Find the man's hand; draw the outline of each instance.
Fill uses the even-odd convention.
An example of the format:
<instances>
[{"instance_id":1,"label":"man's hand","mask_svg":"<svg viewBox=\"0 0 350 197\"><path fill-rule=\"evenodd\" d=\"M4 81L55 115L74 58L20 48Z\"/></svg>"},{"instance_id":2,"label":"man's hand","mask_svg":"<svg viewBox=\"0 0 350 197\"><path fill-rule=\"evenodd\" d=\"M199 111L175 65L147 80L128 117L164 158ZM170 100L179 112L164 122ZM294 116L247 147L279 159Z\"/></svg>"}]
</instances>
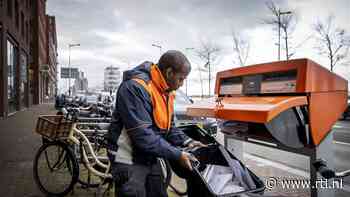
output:
<instances>
[{"instance_id":1,"label":"man's hand","mask_svg":"<svg viewBox=\"0 0 350 197\"><path fill-rule=\"evenodd\" d=\"M186 146L191 149L197 147L207 147L207 145L205 145L199 141L194 140L194 141L191 142Z\"/></svg>"},{"instance_id":2,"label":"man's hand","mask_svg":"<svg viewBox=\"0 0 350 197\"><path fill-rule=\"evenodd\" d=\"M195 158L188 153L183 151L182 153L179 161L181 166L190 170L190 171L194 170L192 169L191 160L196 160L196 158Z\"/></svg>"}]
</instances>

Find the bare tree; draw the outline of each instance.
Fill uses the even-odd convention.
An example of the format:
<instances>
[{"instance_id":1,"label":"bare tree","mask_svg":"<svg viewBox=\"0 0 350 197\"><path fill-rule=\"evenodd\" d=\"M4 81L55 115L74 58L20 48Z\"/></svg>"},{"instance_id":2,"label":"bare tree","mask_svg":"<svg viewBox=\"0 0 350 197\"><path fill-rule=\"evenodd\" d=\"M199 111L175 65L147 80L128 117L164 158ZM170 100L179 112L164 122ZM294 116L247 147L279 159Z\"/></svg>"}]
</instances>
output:
<instances>
[{"instance_id":1,"label":"bare tree","mask_svg":"<svg viewBox=\"0 0 350 197\"><path fill-rule=\"evenodd\" d=\"M270 12L271 10L272 17L268 19L262 21L266 24L273 25L278 28L276 29L278 33L278 58L280 61L281 40L281 28L282 30L286 54L286 59L288 60L293 54L290 53L289 48L290 40L290 36L295 29L296 24L296 19L294 14L290 11L286 11L282 12L279 7L277 7L275 3L273 1L269 1L265 3Z\"/></svg>"},{"instance_id":2,"label":"bare tree","mask_svg":"<svg viewBox=\"0 0 350 197\"><path fill-rule=\"evenodd\" d=\"M250 43L247 37L243 37L243 36L234 31L232 32L233 46L233 52L236 60L237 58L238 60L240 65L243 66L245 65L247 60L249 56L250 48ZM235 60L234 63L236 63Z\"/></svg>"},{"instance_id":3,"label":"bare tree","mask_svg":"<svg viewBox=\"0 0 350 197\"><path fill-rule=\"evenodd\" d=\"M311 33L309 36L308 36L303 40L294 46L291 46L291 44L287 47L289 47L288 54L288 60L292 58L291 57L295 55L297 50L309 41L313 36Z\"/></svg>"},{"instance_id":4,"label":"bare tree","mask_svg":"<svg viewBox=\"0 0 350 197\"><path fill-rule=\"evenodd\" d=\"M197 68L199 72L199 78L201 86L201 97L202 99L204 94L203 87L203 81L202 72L206 72L208 71L202 68L198 65L198 68Z\"/></svg>"},{"instance_id":5,"label":"bare tree","mask_svg":"<svg viewBox=\"0 0 350 197\"><path fill-rule=\"evenodd\" d=\"M203 41L202 39L200 46L196 52L197 56L203 61L205 62L204 67L208 69L208 80L209 88L208 92L210 97L211 81L211 73L213 69L212 66L213 62L214 64L218 58L219 53L221 49L218 46L211 42L207 40L208 41Z\"/></svg>"},{"instance_id":6,"label":"bare tree","mask_svg":"<svg viewBox=\"0 0 350 197\"><path fill-rule=\"evenodd\" d=\"M320 21L313 25L313 28L316 33L316 47L318 50L320 55L325 55L329 58L330 70L332 71L337 64L342 63L346 63L348 52L349 54L350 42L350 36L345 29L334 26L334 22L335 16L329 16L326 21L322 22Z\"/></svg>"}]
</instances>

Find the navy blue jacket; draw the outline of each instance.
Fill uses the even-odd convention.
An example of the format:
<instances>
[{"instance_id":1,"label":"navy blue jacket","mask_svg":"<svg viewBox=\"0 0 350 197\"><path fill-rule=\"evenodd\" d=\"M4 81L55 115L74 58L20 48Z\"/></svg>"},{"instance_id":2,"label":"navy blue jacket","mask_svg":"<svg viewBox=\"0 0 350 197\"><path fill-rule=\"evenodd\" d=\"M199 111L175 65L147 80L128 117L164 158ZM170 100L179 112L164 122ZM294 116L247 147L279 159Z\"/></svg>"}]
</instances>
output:
<instances>
[{"instance_id":1,"label":"navy blue jacket","mask_svg":"<svg viewBox=\"0 0 350 197\"><path fill-rule=\"evenodd\" d=\"M190 139L180 130L175 127L173 122L169 131L165 131L161 129L155 124L152 110L152 101L149 92L141 85L131 78L137 78L147 82L151 80L150 69L153 63L149 62L144 62L144 63L131 70L124 72L123 76L123 80L117 92L115 109L113 113L111 125L108 132L109 138L109 155L112 162L128 163L129 164L136 163L151 164L155 162L157 157L160 157L171 160L178 160L181 155L181 151L175 146L181 146L190 141Z\"/></svg>"}]
</instances>

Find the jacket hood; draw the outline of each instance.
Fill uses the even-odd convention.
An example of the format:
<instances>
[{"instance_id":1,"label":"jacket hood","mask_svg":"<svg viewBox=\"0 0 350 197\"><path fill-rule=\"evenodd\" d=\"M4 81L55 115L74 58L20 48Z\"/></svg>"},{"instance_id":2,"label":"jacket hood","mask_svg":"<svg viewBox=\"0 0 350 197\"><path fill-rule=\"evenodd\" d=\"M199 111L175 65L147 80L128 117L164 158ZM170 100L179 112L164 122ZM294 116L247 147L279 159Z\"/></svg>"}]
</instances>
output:
<instances>
[{"instance_id":1,"label":"jacket hood","mask_svg":"<svg viewBox=\"0 0 350 197\"><path fill-rule=\"evenodd\" d=\"M146 82L151 81L157 88L159 90L162 92L168 92L169 87L161 72L158 67L158 66L151 62L146 61L140 65L131 70L125 71L123 74L123 81L126 81L135 78L140 79Z\"/></svg>"},{"instance_id":2,"label":"jacket hood","mask_svg":"<svg viewBox=\"0 0 350 197\"><path fill-rule=\"evenodd\" d=\"M154 63L147 61L144 62L136 67L130 70L124 71L123 74L123 81L125 81L129 80L133 78L137 78L141 79L145 81L147 81L151 80L150 74L151 70L151 67Z\"/></svg>"}]
</instances>

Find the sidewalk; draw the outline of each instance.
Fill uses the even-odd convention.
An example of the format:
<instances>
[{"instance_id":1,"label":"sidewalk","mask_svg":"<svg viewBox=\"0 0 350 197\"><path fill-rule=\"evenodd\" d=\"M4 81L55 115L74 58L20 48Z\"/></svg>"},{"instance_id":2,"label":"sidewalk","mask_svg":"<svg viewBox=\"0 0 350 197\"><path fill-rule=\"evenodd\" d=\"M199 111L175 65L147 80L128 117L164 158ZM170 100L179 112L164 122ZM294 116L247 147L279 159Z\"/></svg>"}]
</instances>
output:
<instances>
[{"instance_id":1,"label":"sidewalk","mask_svg":"<svg viewBox=\"0 0 350 197\"><path fill-rule=\"evenodd\" d=\"M0 172L1 176L0 183L0 196L17 197L21 197L25 196L32 197L37 197L42 196L38 190L34 182L32 172L32 163L35 153L41 144L41 138L34 133L34 129L37 117L41 114L54 114L55 110L52 104L44 104L42 105L34 106L24 111L20 111L6 119L0 121L0 152L2 157L0 161Z\"/></svg>"},{"instance_id":2,"label":"sidewalk","mask_svg":"<svg viewBox=\"0 0 350 197\"><path fill-rule=\"evenodd\" d=\"M37 118L40 114L55 114L55 110L52 104L42 104L23 111L18 112L14 115L4 120L0 120L0 152L2 157L0 161L0 186L0 196L13 197L45 197L38 189L34 182L32 171L32 165L34 156L41 144L41 140L40 136L34 133L34 129ZM245 154L243 161L247 166L261 178L266 180L270 177L285 177L301 179L305 179L305 177L277 168L269 162L254 156ZM305 197L310 195L308 190L274 188L273 190L264 193L271 196L301 196ZM79 184L77 184L74 191L74 194L70 194L67 196L84 197L91 197L95 195L95 189L85 190L80 188ZM349 196L349 192L342 190L336 190L335 196L340 197L344 197ZM169 193L169 197L176 197L176 195L170 191ZM114 193L110 192L110 196L114 196ZM183 184L179 182L176 186Z\"/></svg>"},{"instance_id":3,"label":"sidewalk","mask_svg":"<svg viewBox=\"0 0 350 197\"><path fill-rule=\"evenodd\" d=\"M20 111L8 118L0 121L0 153L2 157L0 161L0 176L1 174L0 183L0 196L13 197L44 197L44 196L37 187L33 178L33 168L32 166L34 157L41 144L41 137L33 132L34 130L38 116L42 114L55 114L56 112L52 104L43 104L31 108L24 111ZM94 187L88 190L82 189L79 184L77 184L73 194L69 194L66 196L83 197L91 197L95 196L95 191ZM114 196L114 192L110 191L110 196ZM177 196L170 193L169 197Z\"/></svg>"}]
</instances>

